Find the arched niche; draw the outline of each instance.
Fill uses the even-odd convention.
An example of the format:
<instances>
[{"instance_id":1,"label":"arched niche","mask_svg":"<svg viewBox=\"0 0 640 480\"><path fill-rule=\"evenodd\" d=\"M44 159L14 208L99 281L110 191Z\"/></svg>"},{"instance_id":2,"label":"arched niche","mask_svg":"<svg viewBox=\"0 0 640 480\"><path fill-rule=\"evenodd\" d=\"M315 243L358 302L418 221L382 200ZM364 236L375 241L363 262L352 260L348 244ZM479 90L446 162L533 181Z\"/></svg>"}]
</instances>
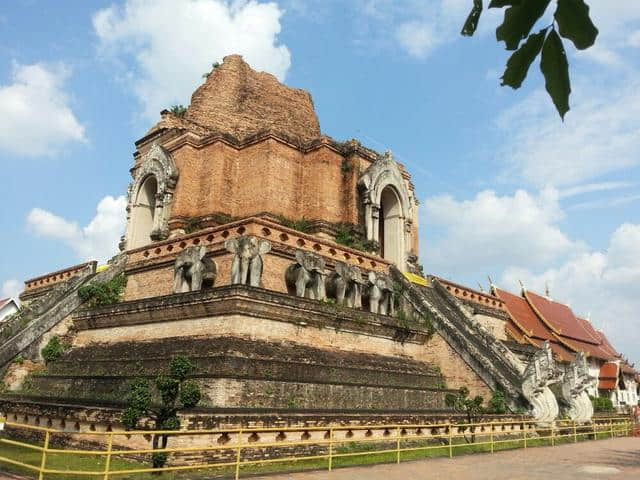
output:
<instances>
[{"instance_id":1,"label":"arched niche","mask_svg":"<svg viewBox=\"0 0 640 480\"><path fill-rule=\"evenodd\" d=\"M168 222L173 195L178 177L178 171L173 160L168 152L155 143L144 156L134 172L134 178L128 189L127 220L127 229L120 245L121 250L127 250L143 246L155 241L166 239L169 235Z\"/></svg>"},{"instance_id":2,"label":"arched niche","mask_svg":"<svg viewBox=\"0 0 640 480\"><path fill-rule=\"evenodd\" d=\"M382 256L396 264L401 271L407 271L407 246L411 245L411 224L413 215L411 198L397 163L390 152L385 152L363 173L358 182L362 198L367 239L376 241L380 244Z\"/></svg>"},{"instance_id":3,"label":"arched niche","mask_svg":"<svg viewBox=\"0 0 640 480\"><path fill-rule=\"evenodd\" d=\"M154 221L156 203L157 187L157 181L154 175L149 175L144 179L137 192L135 201L133 203L130 216L131 234L131 241L130 248L134 248L148 244L152 241L151 237Z\"/></svg>"},{"instance_id":4,"label":"arched niche","mask_svg":"<svg viewBox=\"0 0 640 480\"><path fill-rule=\"evenodd\" d=\"M393 262L398 265L404 261L403 253L404 249L404 219L400 200L398 194L393 186L389 185L381 191L378 227L378 240L382 257Z\"/></svg>"}]
</instances>

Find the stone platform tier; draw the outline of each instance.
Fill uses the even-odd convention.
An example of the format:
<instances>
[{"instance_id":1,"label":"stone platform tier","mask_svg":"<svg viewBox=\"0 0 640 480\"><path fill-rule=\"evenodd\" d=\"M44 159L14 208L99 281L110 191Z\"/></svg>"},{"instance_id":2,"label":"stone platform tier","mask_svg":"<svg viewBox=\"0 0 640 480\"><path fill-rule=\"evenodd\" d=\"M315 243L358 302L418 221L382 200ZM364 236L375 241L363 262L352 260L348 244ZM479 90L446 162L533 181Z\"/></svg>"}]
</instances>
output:
<instances>
[{"instance_id":1,"label":"stone platform tier","mask_svg":"<svg viewBox=\"0 0 640 480\"><path fill-rule=\"evenodd\" d=\"M427 326L416 323L407 327L391 317L243 285L233 285L207 290L132 301L76 312L73 317L77 335L72 349L45 370L33 375L16 398L54 404L63 403L122 406L131 380L139 376L152 377L165 369L170 358L182 353L197 364L195 377L205 395L201 407L214 412L220 409L253 409L295 411L433 411L445 409L444 397L448 392L439 369L425 357L425 345L430 337Z\"/></svg>"}]
</instances>

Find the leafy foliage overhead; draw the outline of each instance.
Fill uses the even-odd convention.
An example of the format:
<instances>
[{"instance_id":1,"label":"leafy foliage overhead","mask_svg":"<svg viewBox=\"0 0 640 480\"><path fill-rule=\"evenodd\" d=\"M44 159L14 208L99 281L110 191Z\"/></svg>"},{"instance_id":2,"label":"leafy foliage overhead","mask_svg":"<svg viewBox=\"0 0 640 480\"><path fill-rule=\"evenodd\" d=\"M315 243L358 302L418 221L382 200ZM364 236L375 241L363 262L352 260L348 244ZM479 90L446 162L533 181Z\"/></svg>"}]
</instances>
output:
<instances>
[{"instance_id":1,"label":"leafy foliage overhead","mask_svg":"<svg viewBox=\"0 0 640 480\"><path fill-rule=\"evenodd\" d=\"M496 39L505 43L506 49L514 52L508 60L502 79L502 84L516 89L521 86L528 73L530 66L537 57L541 56L540 67L545 80L545 86L562 120L569 109L569 96L571 92L568 62L563 42L561 37L571 40L577 49L583 50L592 46L595 42L598 32L589 15L589 6L582 0L556 0L556 9L551 23L535 33L531 32L536 23L543 17L552 0L491 0L487 8L505 8L503 23L496 28ZM472 9L461 31L462 35L471 36L475 33L483 7L483 0L473 0Z\"/></svg>"}]
</instances>

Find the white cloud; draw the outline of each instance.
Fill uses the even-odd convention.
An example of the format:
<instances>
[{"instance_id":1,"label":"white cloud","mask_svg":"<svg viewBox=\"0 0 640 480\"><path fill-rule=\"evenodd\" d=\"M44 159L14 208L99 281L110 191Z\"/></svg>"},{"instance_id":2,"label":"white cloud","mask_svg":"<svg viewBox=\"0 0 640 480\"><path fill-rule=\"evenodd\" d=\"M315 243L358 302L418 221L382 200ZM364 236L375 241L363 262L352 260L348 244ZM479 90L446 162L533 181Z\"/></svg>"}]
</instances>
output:
<instances>
[{"instance_id":1,"label":"white cloud","mask_svg":"<svg viewBox=\"0 0 640 480\"><path fill-rule=\"evenodd\" d=\"M638 328L638 313L640 309L640 298L637 293L640 282L640 224L622 224L611 236L608 248L605 252L590 251L571 256L558 266L541 272L524 267L511 267L506 269L502 276L501 285L509 290L516 290L517 280L521 279L530 290L542 292L547 282L553 299L569 304L576 313L584 316L589 315L594 325L604 330L616 348L636 361L640 361L640 328Z\"/></svg>"},{"instance_id":2,"label":"white cloud","mask_svg":"<svg viewBox=\"0 0 640 480\"><path fill-rule=\"evenodd\" d=\"M500 196L490 190L481 191L472 200L458 201L449 195L444 195L428 198L425 203L423 224L439 225L444 233L438 238L429 239L423 256L428 270L447 275L456 275L473 272L490 273L499 265L511 265L526 259L534 264L549 264L572 249L581 248L563 233L556 224L563 216L558 203L559 197L557 191L548 188L535 197L524 190L518 190L511 196Z\"/></svg>"},{"instance_id":3,"label":"white cloud","mask_svg":"<svg viewBox=\"0 0 640 480\"><path fill-rule=\"evenodd\" d=\"M411 21L400 25L396 33L397 39L401 46L412 56L422 58L426 56L439 42L438 35L434 30L433 25L423 22Z\"/></svg>"},{"instance_id":4,"label":"white cloud","mask_svg":"<svg viewBox=\"0 0 640 480\"><path fill-rule=\"evenodd\" d=\"M625 223L612 232L606 251L597 251L582 242L568 237L558 225L564 216L557 189L545 189L535 196L523 190L516 191L513 195L498 196L494 191L482 191L470 200L460 201L448 195L428 198L423 209L425 218L421 223L431 225L432 238L427 234L422 256L427 271L458 281L468 282L480 280L490 273L501 287L514 292L518 291L520 279L531 290L543 293L548 283L553 298L569 304L578 315L590 315L595 325L604 330L617 348L634 359L640 362L640 330L638 326L640 270L640 224Z\"/></svg>"},{"instance_id":5,"label":"white cloud","mask_svg":"<svg viewBox=\"0 0 640 480\"><path fill-rule=\"evenodd\" d=\"M602 182L579 185L561 190L559 193L561 198L571 197L593 192L613 190L629 188L635 185L634 183L621 181L614 182L613 180L609 182Z\"/></svg>"},{"instance_id":6,"label":"white cloud","mask_svg":"<svg viewBox=\"0 0 640 480\"><path fill-rule=\"evenodd\" d=\"M150 119L157 118L161 110L177 103L188 104L190 95L202 80L202 74L210 70L212 62L221 61L222 57L234 53L240 53L253 68L270 72L282 80L290 66L290 53L286 46L278 44L277 37L281 29L280 19L283 13L276 3L260 3L256 1L188 0L127 0L123 7L113 6L99 11L94 15L93 24L103 52L121 60L129 61L131 66L126 68L126 81L131 84L134 92L142 104L145 116Z\"/></svg>"},{"instance_id":7,"label":"white cloud","mask_svg":"<svg viewBox=\"0 0 640 480\"><path fill-rule=\"evenodd\" d=\"M521 179L536 186L551 185L561 186L574 185L591 179L608 172L640 164L640 157L636 154L640 149L640 89L640 81L630 78L623 86L616 80L616 89L609 84L602 86L589 86L587 82L576 82L572 96L572 110L567 114L565 122L561 123L545 91L539 89L499 115L496 123L498 130L508 139L499 155L506 166L506 177Z\"/></svg>"},{"instance_id":8,"label":"white cloud","mask_svg":"<svg viewBox=\"0 0 640 480\"><path fill-rule=\"evenodd\" d=\"M636 30L636 31L630 34L628 38L628 44L633 47L640 47L640 30Z\"/></svg>"},{"instance_id":9,"label":"white cloud","mask_svg":"<svg viewBox=\"0 0 640 480\"><path fill-rule=\"evenodd\" d=\"M23 65L13 64L11 84L0 86L0 150L16 155L33 156L52 154L68 143L85 141L85 131L69 106L69 99L63 88L69 72L62 64L49 68L41 64Z\"/></svg>"},{"instance_id":10,"label":"white cloud","mask_svg":"<svg viewBox=\"0 0 640 480\"><path fill-rule=\"evenodd\" d=\"M80 260L90 260L94 259L102 261L117 253L119 240L124 230L126 221L126 200L124 196L114 197L106 196L97 204L97 213L87 226L81 227L75 222L67 220L43 209L35 208L30 211L27 217L27 224L34 233L40 236L56 239L61 241L73 249Z\"/></svg>"},{"instance_id":11,"label":"white cloud","mask_svg":"<svg viewBox=\"0 0 640 480\"><path fill-rule=\"evenodd\" d=\"M18 295L22 292L23 288L23 284L15 279L10 279L3 282L2 287L2 293L1 298L11 298L18 299Z\"/></svg>"}]
</instances>

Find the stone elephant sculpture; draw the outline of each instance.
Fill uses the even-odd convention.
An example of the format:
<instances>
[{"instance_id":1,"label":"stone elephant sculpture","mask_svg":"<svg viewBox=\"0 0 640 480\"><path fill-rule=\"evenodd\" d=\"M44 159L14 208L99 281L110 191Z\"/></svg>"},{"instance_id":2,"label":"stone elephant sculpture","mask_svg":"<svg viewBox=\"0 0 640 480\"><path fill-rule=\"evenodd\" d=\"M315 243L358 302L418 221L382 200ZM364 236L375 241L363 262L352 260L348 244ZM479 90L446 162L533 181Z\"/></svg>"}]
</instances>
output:
<instances>
[{"instance_id":1,"label":"stone elephant sculpture","mask_svg":"<svg viewBox=\"0 0 640 480\"><path fill-rule=\"evenodd\" d=\"M362 291L366 285L359 267L338 262L334 271L328 278L326 284L326 290L329 297L334 298L339 305L345 305L349 307L358 309L362 308Z\"/></svg>"},{"instance_id":2,"label":"stone elephant sculpture","mask_svg":"<svg viewBox=\"0 0 640 480\"><path fill-rule=\"evenodd\" d=\"M395 316L395 298L393 288L393 283L390 277L384 274L371 271L368 275L369 287L366 291L366 296L368 300L370 312L385 315Z\"/></svg>"},{"instance_id":3,"label":"stone elephant sculpture","mask_svg":"<svg viewBox=\"0 0 640 480\"><path fill-rule=\"evenodd\" d=\"M231 284L247 284L251 286L260 287L263 265L263 261L261 255L268 253L271 249L271 244L268 240L259 239L253 236L243 236L229 239L225 243L225 248L230 252L235 254L231 268Z\"/></svg>"},{"instance_id":4,"label":"stone elephant sculpture","mask_svg":"<svg viewBox=\"0 0 640 480\"><path fill-rule=\"evenodd\" d=\"M324 259L318 255L297 249L296 254L297 262L289 266L285 272L285 281L289 293L296 296L325 301L326 298L325 281L326 276Z\"/></svg>"},{"instance_id":5,"label":"stone elephant sculpture","mask_svg":"<svg viewBox=\"0 0 640 480\"><path fill-rule=\"evenodd\" d=\"M198 247L189 247L184 250L178 255L174 264L174 274L173 293L180 293L197 291L203 288L210 288L214 285L217 274L217 264L210 258L206 257L206 246L200 246Z\"/></svg>"}]
</instances>

